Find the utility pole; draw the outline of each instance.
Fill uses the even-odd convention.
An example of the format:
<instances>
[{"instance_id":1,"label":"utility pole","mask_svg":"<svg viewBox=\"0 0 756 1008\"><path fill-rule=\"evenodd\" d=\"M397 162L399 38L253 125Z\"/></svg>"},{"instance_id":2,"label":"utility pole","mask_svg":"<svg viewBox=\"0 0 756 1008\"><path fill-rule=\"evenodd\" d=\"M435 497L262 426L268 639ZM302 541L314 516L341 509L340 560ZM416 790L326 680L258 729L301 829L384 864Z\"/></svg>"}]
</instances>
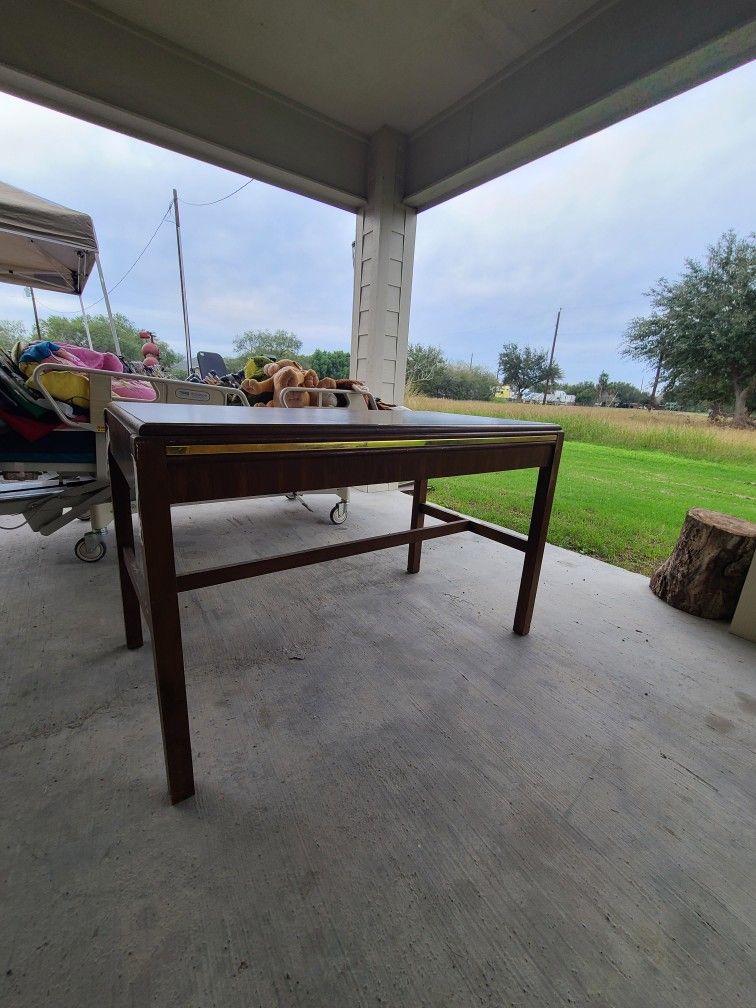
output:
<instances>
[{"instance_id":1,"label":"utility pole","mask_svg":"<svg viewBox=\"0 0 756 1008\"><path fill-rule=\"evenodd\" d=\"M548 370L543 397L542 404L545 405L547 400L549 389L552 367L554 358L556 341L559 327L561 312L561 307L557 314L551 349Z\"/></svg>"},{"instance_id":2,"label":"utility pole","mask_svg":"<svg viewBox=\"0 0 756 1008\"><path fill-rule=\"evenodd\" d=\"M173 192L173 204L176 232L181 295L185 336L187 371L189 376L192 372L192 353L186 292L180 226L177 191L174 187Z\"/></svg>"}]
</instances>

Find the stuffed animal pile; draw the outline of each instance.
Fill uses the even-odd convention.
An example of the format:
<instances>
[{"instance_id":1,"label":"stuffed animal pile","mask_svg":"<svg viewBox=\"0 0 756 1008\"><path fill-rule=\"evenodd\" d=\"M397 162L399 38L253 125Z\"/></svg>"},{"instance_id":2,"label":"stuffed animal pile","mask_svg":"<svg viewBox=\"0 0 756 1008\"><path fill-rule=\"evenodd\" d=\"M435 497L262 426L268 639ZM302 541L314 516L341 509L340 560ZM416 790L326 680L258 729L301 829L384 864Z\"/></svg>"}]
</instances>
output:
<instances>
[{"instance_id":1,"label":"stuffed animal pile","mask_svg":"<svg viewBox=\"0 0 756 1008\"><path fill-rule=\"evenodd\" d=\"M286 396L286 406L298 408L319 405L328 406L342 405L346 397L315 393L315 389L367 391L363 383L357 379L345 379L319 378L315 370L302 368L297 362L290 360L276 360L266 357L253 357L246 363L244 370L245 376L240 385L254 406L282 407L281 393L286 387L298 390Z\"/></svg>"}]
</instances>

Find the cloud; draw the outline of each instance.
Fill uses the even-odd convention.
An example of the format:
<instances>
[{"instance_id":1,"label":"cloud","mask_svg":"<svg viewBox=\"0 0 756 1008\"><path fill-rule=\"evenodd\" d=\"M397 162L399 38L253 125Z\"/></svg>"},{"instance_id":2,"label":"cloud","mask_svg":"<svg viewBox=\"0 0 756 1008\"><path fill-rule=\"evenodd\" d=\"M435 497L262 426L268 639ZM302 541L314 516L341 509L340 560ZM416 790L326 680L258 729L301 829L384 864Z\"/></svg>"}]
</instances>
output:
<instances>
[{"instance_id":1,"label":"cloud","mask_svg":"<svg viewBox=\"0 0 756 1008\"><path fill-rule=\"evenodd\" d=\"M309 350L322 343L348 348L351 322L351 244L354 234L354 216L255 181L231 199L206 208L187 205L219 198L239 187L246 179L234 174L0 93L0 130L5 141L0 149L0 179L93 215L108 285L112 287L131 266L169 206L174 186L183 202L180 206L193 347L229 351L234 336L247 328L294 328ZM162 226L146 254L112 295L113 310L122 312L138 324L154 330L179 350L183 345L183 324L180 300L175 231L170 218ZM31 304L20 289L0 284L0 318L23 318L31 328ZM41 315L59 312L79 313L75 299L40 292ZM85 291L85 305L101 298L95 275Z\"/></svg>"},{"instance_id":2,"label":"cloud","mask_svg":"<svg viewBox=\"0 0 756 1008\"><path fill-rule=\"evenodd\" d=\"M617 355L620 339L629 319L647 309L643 292L661 275L677 275L686 256L699 256L728 226L744 233L752 228L752 186L756 123L751 110L756 64L732 73L520 169L421 215L418 225L412 328L416 341L439 343L451 354L464 341L483 363L494 364L499 345L510 338L547 346L558 307L563 308L558 355L571 379L577 380L605 368L615 375L640 380L641 368Z\"/></svg>"}]
</instances>

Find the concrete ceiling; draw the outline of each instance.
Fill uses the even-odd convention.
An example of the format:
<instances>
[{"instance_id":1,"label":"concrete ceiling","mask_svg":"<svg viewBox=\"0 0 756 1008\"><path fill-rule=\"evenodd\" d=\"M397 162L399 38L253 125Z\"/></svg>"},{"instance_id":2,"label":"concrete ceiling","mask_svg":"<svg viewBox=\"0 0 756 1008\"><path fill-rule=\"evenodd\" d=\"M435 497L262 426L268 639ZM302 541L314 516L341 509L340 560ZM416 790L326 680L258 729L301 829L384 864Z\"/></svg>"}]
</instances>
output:
<instances>
[{"instance_id":1,"label":"concrete ceiling","mask_svg":"<svg viewBox=\"0 0 756 1008\"><path fill-rule=\"evenodd\" d=\"M316 4L309 0L264 3L239 0L184 0L180 3L156 3L152 0L98 0L97 6L240 75L368 136L385 125L410 134L444 109L567 28L597 4L592 0L510 0L498 3L485 0L381 0L370 2L337 0Z\"/></svg>"},{"instance_id":2,"label":"concrete ceiling","mask_svg":"<svg viewBox=\"0 0 756 1008\"><path fill-rule=\"evenodd\" d=\"M614 0L597 4L576 0L211 0L158 3L153 0L26 0L6 5L0 37L0 86L10 92L343 207L356 208L365 202L369 137L386 124L406 137L405 201L421 210L742 63L756 55L756 0Z\"/></svg>"}]
</instances>

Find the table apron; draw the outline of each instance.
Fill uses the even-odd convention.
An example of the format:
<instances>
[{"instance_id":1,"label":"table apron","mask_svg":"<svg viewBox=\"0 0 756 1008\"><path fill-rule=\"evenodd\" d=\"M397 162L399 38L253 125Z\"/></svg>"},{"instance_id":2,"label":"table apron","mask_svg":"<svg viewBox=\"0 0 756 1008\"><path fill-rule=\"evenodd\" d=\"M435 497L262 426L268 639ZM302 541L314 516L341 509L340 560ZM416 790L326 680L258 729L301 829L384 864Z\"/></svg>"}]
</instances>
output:
<instances>
[{"instance_id":1,"label":"table apron","mask_svg":"<svg viewBox=\"0 0 756 1008\"><path fill-rule=\"evenodd\" d=\"M341 486L356 486L550 466L553 460L557 442L541 442L471 446L437 447L301 452L270 452L189 456L169 455L166 460L170 504L178 504L253 496L260 494L315 490Z\"/></svg>"}]
</instances>

